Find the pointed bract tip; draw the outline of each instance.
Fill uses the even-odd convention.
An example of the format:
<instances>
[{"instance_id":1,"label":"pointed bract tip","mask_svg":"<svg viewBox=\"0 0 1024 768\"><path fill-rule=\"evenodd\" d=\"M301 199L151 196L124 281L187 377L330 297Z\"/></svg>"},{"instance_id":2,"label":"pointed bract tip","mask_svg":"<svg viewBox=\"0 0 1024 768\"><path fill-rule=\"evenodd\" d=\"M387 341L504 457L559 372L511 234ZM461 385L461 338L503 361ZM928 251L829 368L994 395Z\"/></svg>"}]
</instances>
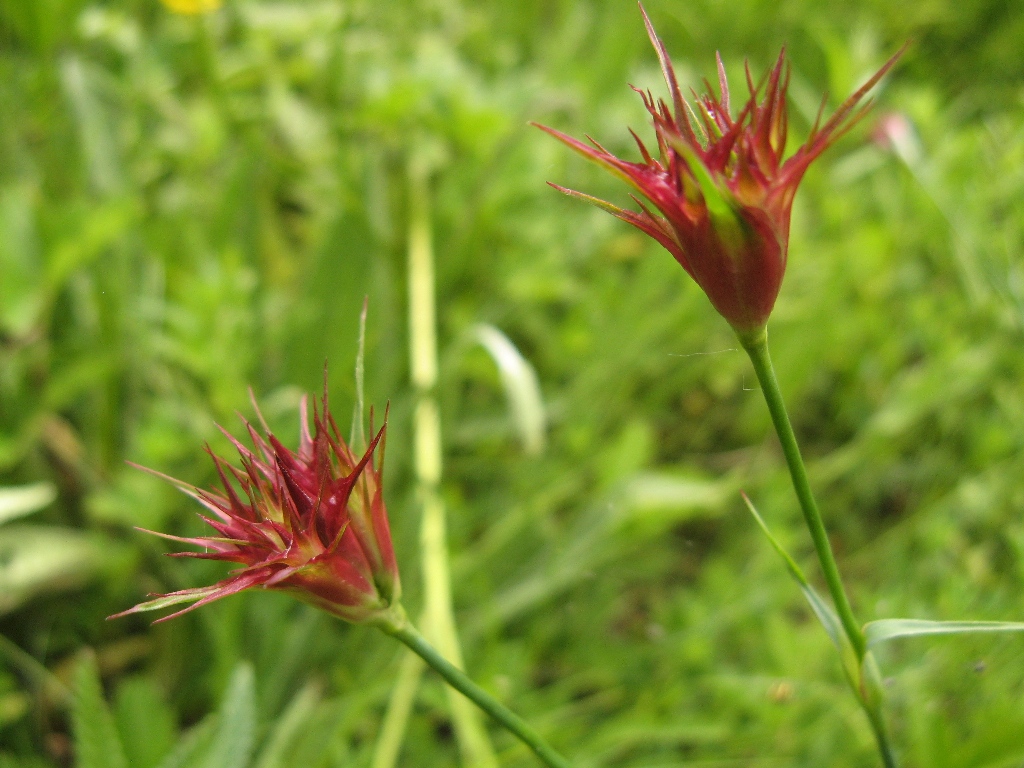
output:
<instances>
[{"instance_id":1,"label":"pointed bract tip","mask_svg":"<svg viewBox=\"0 0 1024 768\"><path fill-rule=\"evenodd\" d=\"M253 388L250 385L247 389L250 402L261 426L262 426L265 432L269 433L269 429L257 402ZM245 421L244 416L243 418L239 412L239 417Z\"/></svg>"},{"instance_id":2,"label":"pointed bract tip","mask_svg":"<svg viewBox=\"0 0 1024 768\"><path fill-rule=\"evenodd\" d=\"M730 100L727 77L723 61L719 51L716 50L715 55L718 73L721 105L723 110L727 115L731 114L730 104Z\"/></svg>"}]
</instances>

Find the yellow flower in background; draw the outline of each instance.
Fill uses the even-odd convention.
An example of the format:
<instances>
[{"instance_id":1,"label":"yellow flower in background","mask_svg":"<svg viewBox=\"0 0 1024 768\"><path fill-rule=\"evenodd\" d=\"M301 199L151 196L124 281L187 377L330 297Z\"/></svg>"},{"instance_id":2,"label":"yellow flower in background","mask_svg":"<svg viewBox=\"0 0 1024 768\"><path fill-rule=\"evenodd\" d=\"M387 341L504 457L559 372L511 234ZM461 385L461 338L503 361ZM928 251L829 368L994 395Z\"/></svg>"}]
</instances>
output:
<instances>
[{"instance_id":1,"label":"yellow flower in background","mask_svg":"<svg viewBox=\"0 0 1024 768\"><path fill-rule=\"evenodd\" d=\"M174 13L189 15L198 15L216 10L222 6L222 0L161 0L162 4Z\"/></svg>"}]
</instances>

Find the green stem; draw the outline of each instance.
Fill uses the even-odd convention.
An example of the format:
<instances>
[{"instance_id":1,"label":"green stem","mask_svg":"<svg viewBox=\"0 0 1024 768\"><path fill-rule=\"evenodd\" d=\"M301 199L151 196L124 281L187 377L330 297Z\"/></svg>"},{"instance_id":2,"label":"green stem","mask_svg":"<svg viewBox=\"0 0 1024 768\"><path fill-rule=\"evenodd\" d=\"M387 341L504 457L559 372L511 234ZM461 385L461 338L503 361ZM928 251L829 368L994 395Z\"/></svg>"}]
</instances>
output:
<instances>
[{"instance_id":1,"label":"green stem","mask_svg":"<svg viewBox=\"0 0 1024 768\"><path fill-rule=\"evenodd\" d=\"M768 348L766 327L750 332L737 332L740 342L750 357L780 441L805 521L810 533L834 604L845 632L855 652L859 666L872 662L868 656L866 639L854 615L843 585L822 518L812 493L802 457L774 371ZM885 768L898 768L888 737L878 702L872 703L851 680L855 693L870 722Z\"/></svg>"},{"instance_id":2,"label":"green stem","mask_svg":"<svg viewBox=\"0 0 1024 768\"><path fill-rule=\"evenodd\" d=\"M768 349L766 327L752 332L737 334L753 365L783 450L797 497L823 571L828 588L843 627L859 661L863 660L867 649L865 637L854 615L843 585L825 528L810 487L805 467L774 371Z\"/></svg>"},{"instance_id":3,"label":"green stem","mask_svg":"<svg viewBox=\"0 0 1024 768\"><path fill-rule=\"evenodd\" d=\"M380 629L401 641L443 677L448 684L459 691L523 742L550 768L571 768L571 764L551 747L531 726L477 685L463 672L442 656L416 629L403 617L392 622L382 623Z\"/></svg>"},{"instance_id":4,"label":"green stem","mask_svg":"<svg viewBox=\"0 0 1024 768\"><path fill-rule=\"evenodd\" d=\"M884 722L879 711L873 711L865 705L865 709L871 724L885 768L899 768L893 751L889 742Z\"/></svg>"}]
</instances>

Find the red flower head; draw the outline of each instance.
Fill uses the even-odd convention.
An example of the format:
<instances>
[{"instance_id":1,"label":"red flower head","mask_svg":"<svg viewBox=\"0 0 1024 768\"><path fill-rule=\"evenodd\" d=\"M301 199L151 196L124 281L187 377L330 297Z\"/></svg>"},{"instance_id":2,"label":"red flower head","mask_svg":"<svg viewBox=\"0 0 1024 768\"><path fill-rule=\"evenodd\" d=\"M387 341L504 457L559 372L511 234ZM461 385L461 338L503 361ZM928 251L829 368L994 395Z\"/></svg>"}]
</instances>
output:
<instances>
[{"instance_id":1,"label":"red flower head","mask_svg":"<svg viewBox=\"0 0 1024 768\"><path fill-rule=\"evenodd\" d=\"M791 208L797 187L810 163L852 126L871 105L856 105L894 64L903 51L899 51L822 125L820 113L805 144L783 161L787 135L786 91L790 72L783 52L761 86L756 86L747 67L748 99L734 119L722 58L717 57L720 98L714 97L710 84L693 108L683 99L668 53L641 6L649 37L657 53L674 107L638 90L652 118L658 146L658 158L653 157L634 132L643 163L620 160L588 137L593 147L545 126L537 126L627 181L662 214L658 216L636 197L641 213L623 210L607 202L552 184L557 189L595 204L653 237L671 253L708 296L715 307L738 332L752 331L765 325L774 305L786 266Z\"/></svg>"},{"instance_id":2,"label":"red flower head","mask_svg":"<svg viewBox=\"0 0 1024 768\"><path fill-rule=\"evenodd\" d=\"M254 447L254 451L224 431L240 454L242 470L210 452L224 491L206 491L162 475L201 503L213 516L200 515L218 534L210 537L184 538L163 534L156 535L202 547L206 551L177 553L171 555L234 562L243 566L215 585L173 592L143 603L117 616L158 609L186 602L194 604L158 621L163 621L223 597L254 587L283 590L346 620L358 622L388 617L400 596L399 576L382 495L382 467L386 421L360 459L343 440L327 407L326 393L321 413L314 408L314 435L309 433L307 401L302 399L299 451L286 449L263 425L266 436L262 438L251 424L244 422ZM379 445L382 454L376 468L373 459Z\"/></svg>"}]
</instances>

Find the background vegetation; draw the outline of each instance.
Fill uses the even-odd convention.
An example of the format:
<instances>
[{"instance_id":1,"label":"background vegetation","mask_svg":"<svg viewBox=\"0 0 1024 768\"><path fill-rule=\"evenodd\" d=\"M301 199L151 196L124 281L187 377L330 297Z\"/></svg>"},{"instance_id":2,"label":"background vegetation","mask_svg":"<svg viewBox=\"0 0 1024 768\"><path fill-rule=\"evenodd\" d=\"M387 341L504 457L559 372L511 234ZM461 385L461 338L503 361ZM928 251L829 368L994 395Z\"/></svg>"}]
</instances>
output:
<instances>
[{"instance_id":1,"label":"background vegetation","mask_svg":"<svg viewBox=\"0 0 1024 768\"><path fill-rule=\"evenodd\" d=\"M23 489L0 497L0 767L367 766L402 652L397 644L273 594L243 594L156 628L141 618L104 622L148 593L210 583L221 568L159 557L166 545L131 528L199 531L190 500L123 463L129 459L201 485L214 478L201 444L229 452L214 423L236 428L252 385L275 432L295 439L298 394L317 390L329 359L332 403L348 414L359 306L370 295L367 364L369 401L392 404L387 495L410 611L419 609L418 514L412 492L404 275L411 167L426 168L437 258L445 475L457 615L470 674L541 728L578 766L875 766L878 759L826 638L739 501L744 487L784 541L812 567L810 548L753 375L728 328L670 257L624 225L546 188L547 179L622 201L622 189L526 123L535 119L630 154L628 124L644 136L644 111L626 82L663 92L635 3L609 0L229 2L211 15L180 16L151 0L1 0L0 18L0 485ZM1024 5L1006 0L928 0L924 2L651 0L648 9L686 81L699 88L719 49L739 88L744 57L760 73L785 42L793 61L792 134L805 136L823 90L841 98L908 37L915 40L869 118L811 170L796 201L788 276L770 328L777 366L860 617L1024 619L1024 206ZM882 656L895 738L906 766L995 768L1024 765L1024 639L1010 635L899 642ZM537 370L548 413L547 445L539 455L522 450L493 362L469 337L481 321L502 329ZM425 768L458 763L442 685L429 675L419 695L400 763ZM493 731L502 766L535 765L527 751ZM886 141L883 125L905 128Z\"/></svg>"}]
</instances>

